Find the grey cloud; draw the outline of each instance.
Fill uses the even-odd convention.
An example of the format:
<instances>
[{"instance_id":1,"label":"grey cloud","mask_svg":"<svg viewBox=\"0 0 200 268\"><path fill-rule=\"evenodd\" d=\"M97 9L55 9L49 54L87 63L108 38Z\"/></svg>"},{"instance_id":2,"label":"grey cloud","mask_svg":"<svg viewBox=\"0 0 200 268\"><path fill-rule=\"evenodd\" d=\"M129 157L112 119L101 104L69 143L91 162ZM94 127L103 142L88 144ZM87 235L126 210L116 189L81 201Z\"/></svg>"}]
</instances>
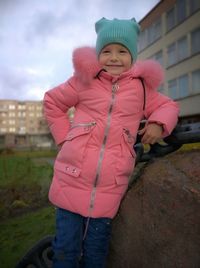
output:
<instances>
[{"instance_id":1,"label":"grey cloud","mask_svg":"<svg viewBox=\"0 0 200 268\"><path fill-rule=\"evenodd\" d=\"M16 68L9 68L9 69L4 67L1 71L0 82L0 98L3 99L7 98L6 99L11 97L13 99L24 99L28 98L28 93L26 89L35 83L35 77L32 75L28 74L25 70L21 70Z\"/></svg>"},{"instance_id":2,"label":"grey cloud","mask_svg":"<svg viewBox=\"0 0 200 268\"><path fill-rule=\"evenodd\" d=\"M23 0L14 0L16 1L10 0L0 0L0 7L1 13L5 13L10 12L23 4Z\"/></svg>"},{"instance_id":3,"label":"grey cloud","mask_svg":"<svg viewBox=\"0 0 200 268\"><path fill-rule=\"evenodd\" d=\"M146 11L147 12L155 5L160 1L158 0L144 1L140 1L126 0L120 1L108 0L106 1L106 5L104 8L103 2L105 1L101 0L101 4L100 13L104 16L110 19L114 18L129 19L134 17L138 22Z\"/></svg>"},{"instance_id":4,"label":"grey cloud","mask_svg":"<svg viewBox=\"0 0 200 268\"><path fill-rule=\"evenodd\" d=\"M94 2L90 0L86 1L75 0L73 1L60 1L57 6L50 1L48 6L46 6L46 9L38 7L32 17L26 30L25 38L29 43L33 42L42 43L47 42L48 38L53 38L63 34L67 36L68 33L72 34L73 28L83 27L81 31L87 31L86 25L89 25L91 29L90 30L91 34L94 30L94 22L104 16L108 18L118 17L121 18L126 18L139 17L142 11L139 7L142 5L139 3L134 3L130 0L118 1L108 0L105 5L103 0L98 0ZM155 3L159 1L154 0Z\"/></svg>"},{"instance_id":5,"label":"grey cloud","mask_svg":"<svg viewBox=\"0 0 200 268\"><path fill-rule=\"evenodd\" d=\"M44 13L40 13L33 17L33 20L28 28L26 33L26 37L28 41L32 41L36 38L40 37L43 40L48 36L53 34L56 30L58 23L56 16L49 12L42 12Z\"/></svg>"},{"instance_id":6,"label":"grey cloud","mask_svg":"<svg viewBox=\"0 0 200 268\"><path fill-rule=\"evenodd\" d=\"M0 32L0 44L3 44L4 40L3 36Z\"/></svg>"},{"instance_id":7,"label":"grey cloud","mask_svg":"<svg viewBox=\"0 0 200 268\"><path fill-rule=\"evenodd\" d=\"M79 12L83 12L83 10L78 9L78 11L73 10L75 6L69 6L67 2L64 3L67 3L63 6L63 10L62 14L57 14L49 9L50 10L40 11L34 14L28 28L27 27L25 36L27 41L30 42L37 40L45 42L48 38L49 37L56 37L59 33L63 33L66 32L66 35L69 29L74 27L72 26L74 25L81 24L85 19L85 17L80 16Z\"/></svg>"}]
</instances>

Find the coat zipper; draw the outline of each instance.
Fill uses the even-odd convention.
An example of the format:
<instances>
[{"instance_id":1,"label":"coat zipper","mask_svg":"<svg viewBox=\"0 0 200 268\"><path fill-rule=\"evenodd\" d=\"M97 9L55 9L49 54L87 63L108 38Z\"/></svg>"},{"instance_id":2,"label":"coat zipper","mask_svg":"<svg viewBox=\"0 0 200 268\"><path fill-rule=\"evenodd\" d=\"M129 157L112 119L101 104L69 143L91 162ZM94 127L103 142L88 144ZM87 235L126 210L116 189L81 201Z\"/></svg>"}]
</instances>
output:
<instances>
[{"instance_id":1,"label":"coat zipper","mask_svg":"<svg viewBox=\"0 0 200 268\"><path fill-rule=\"evenodd\" d=\"M112 85L112 93L111 100L108 112L107 121L104 133L104 136L100 152L97 168L96 174L91 195L89 209L89 217L88 217L84 233L83 240L85 239L89 223L89 221L92 211L94 207L95 196L96 194L96 190L100 174L103 158L105 150L105 146L106 144L109 131L111 122L111 116L115 99L116 93L119 87L117 83L116 83Z\"/></svg>"},{"instance_id":2,"label":"coat zipper","mask_svg":"<svg viewBox=\"0 0 200 268\"><path fill-rule=\"evenodd\" d=\"M97 122L92 121L94 122L82 123L80 123L72 125L70 128L71 129L78 127L82 127L89 128L97 124L95 123Z\"/></svg>"}]
</instances>

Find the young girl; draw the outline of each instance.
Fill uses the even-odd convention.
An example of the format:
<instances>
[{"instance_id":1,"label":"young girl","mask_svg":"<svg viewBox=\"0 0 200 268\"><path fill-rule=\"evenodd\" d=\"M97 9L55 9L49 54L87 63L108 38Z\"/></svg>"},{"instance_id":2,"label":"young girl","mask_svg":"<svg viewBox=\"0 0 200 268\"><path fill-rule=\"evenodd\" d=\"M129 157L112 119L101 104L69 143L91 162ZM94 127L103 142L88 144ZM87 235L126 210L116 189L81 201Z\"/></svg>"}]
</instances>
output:
<instances>
[{"instance_id":1,"label":"young girl","mask_svg":"<svg viewBox=\"0 0 200 268\"><path fill-rule=\"evenodd\" d=\"M169 135L177 123L178 111L177 104L167 97L157 92L156 88L161 84L163 77L163 72L159 64L153 61L136 62L137 56L137 40L139 32L139 26L134 19L128 20L108 20L103 18L95 24L97 36L96 49L86 47L75 50L73 56L73 60L75 71L74 75L66 82L47 92L44 98L44 112L55 141L61 148L57 156L54 167L54 175L49 194L49 199L56 207L56 234L53 244L54 255L53 262L53 268L88 267L99 268L105 267L111 229L111 221L117 213L122 198L126 192L128 184L128 179L133 170L136 155L133 148L141 119L145 116L147 123L140 132L142 136L142 143L153 144L162 137ZM71 123L66 113L70 107L75 107L75 115ZM143 80L145 87L145 93L141 80Z\"/></svg>"}]
</instances>

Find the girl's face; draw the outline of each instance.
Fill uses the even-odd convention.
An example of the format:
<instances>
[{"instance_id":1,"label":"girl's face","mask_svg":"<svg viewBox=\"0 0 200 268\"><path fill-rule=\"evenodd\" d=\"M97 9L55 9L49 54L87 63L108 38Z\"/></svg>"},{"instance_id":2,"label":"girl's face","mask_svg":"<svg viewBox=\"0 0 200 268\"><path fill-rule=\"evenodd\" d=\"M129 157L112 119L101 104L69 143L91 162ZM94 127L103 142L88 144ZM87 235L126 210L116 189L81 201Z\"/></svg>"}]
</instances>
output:
<instances>
[{"instance_id":1,"label":"girl's face","mask_svg":"<svg viewBox=\"0 0 200 268\"><path fill-rule=\"evenodd\" d=\"M106 71L112 75L117 76L126 71L130 69L132 65L132 60L131 55L128 50L127 48L120 44L109 44L103 48L99 55L99 62Z\"/></svg>"}]
</instances>

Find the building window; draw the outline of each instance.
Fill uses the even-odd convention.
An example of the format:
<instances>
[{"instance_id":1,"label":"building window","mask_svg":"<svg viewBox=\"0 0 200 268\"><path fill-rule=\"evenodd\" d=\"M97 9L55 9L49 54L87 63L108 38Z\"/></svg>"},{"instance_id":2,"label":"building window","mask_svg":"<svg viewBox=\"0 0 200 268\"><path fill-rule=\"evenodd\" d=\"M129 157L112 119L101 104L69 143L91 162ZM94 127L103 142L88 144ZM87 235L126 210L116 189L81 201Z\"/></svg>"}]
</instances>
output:
<instances>
[{"instance_id":1,"label":"building window","mask_svg":"<svg viewBox=\"0 0 200 268\"><path fill-rule=\"evenodd\" d=\"M167 31L171 30L173 28L178 24L184 21L187 17L186 0L177 0L175 6L167 12L166 17Z\"/></svg>"},{"instance_id":2,"label":"building window","mask_svg":"<svg viewBox=\"0 0 200 268\"><path fill-rule=\"evenodd\" d=\"M200 10L200 1L198 0L189 0L191 1L187 1L189 2L189 6L190 14L192 14L198 10L199 8Z\"/></svg>"},{"instance_id":3,"label":"building window","mask_svg":"<svg viewBox=\"0 0 200 268\"><path fill-rule=\"evenodd\" d=\"M154 42L161 37L161 18L160 18L154 22L147 30L148 41L148 45L149 45Z\"/></svg>"},{"instance_id":4,"label":"building window","mask_svg":"<svg viewBox=\"0 0 200 268\"><path fill-rule=\"evenodd\" d=\"M141 51L149 45L156 41L157 40L161 37L161 18L158 19L152 23L150 27L146 28L145 30L140 33L138 45L138 51Z\"/></svg>"},{"instance_id":5,"label":"building window","mask_svg":"<svg viewBox=\"0 0 200 268\"><path fill-rule=\"evenodd\" d=\"M177 85L177 81L175 78L174 80L170 80L168 83L168 92L169 96L173 99L177 99L178 98Z\"/></svg>"},{"instance_id":6,"label":"building window","mask_svg":"<svg viewBox=\"0 0 200 268\"><path fill-rule=\"evenodd\" d=\"M17 130L13 127L11 127L10 129L9 127L9 132L12 133L13 133Z\"/></svg>"},{"instance_id":7,"label":"building window","mask_svg":"<svg viewBox=\"0 0 200 268\"><path fill-rule=\"evenodd\" d=\"M18 112L18 117L26 117L26 112Z\"/></svg>"},{"instance_id":8,"label":"building window","mask_svg":"<svg viewBox=\"0 0 200 268\"><path fill-rule=\"evenodd\" d=\"M9 110L14 110L15 109L15 105L11 104L9 106Z\"/></svg>"},{"instance_id":9,"label":"building window","mask_svg":"<svg viewBox=\"0 0 200 268\"><path fill-rule=\"evenodd\" d=\"M200 91L200 69L198 70L197 70L193 72L192 73L192 92L195 93L199 93Z\"/></svg>"},{"instance_id":10,"label":"building window","mask_svg":"<svg viewBox=\"0 0 200 268\"><path fill-rule=\"evenodd\" d=\"M184 37L179 40L178 39L177 46L177 55L178 61L180 61L188 57L188 45L187 38L186 36Z\"/></svg>"},{"instance_id":11,"label":"building window","mask_svg":"<svg viewBox=\"0 0 200 268\"><path fill-rule=\"evenodd\" d=\"M36 117L42 117L42 113L40 113L42 112L38 113L37 112Z\"/></svg>"},{"instance_id":12,"label":"building window","mask_svg":"<svg viewBox=\"0 0 200 268\"><path fill-rule=\"evenodd\" d=\"M21 127L21 125L25 125L26 123L26 119L24 118L20 118L18 119L18 123Z\"/></svg>"},{"instance_id":13,"label":"building window","mask_svg":"<svg viewBox=\"0 0 200 268\"><path fill-rule=\"evenodd\" d=\"M147 31L145 30L141 32L139 38L138 47L138 51L142 51L147 45L147 37L146 39Z\"/></svg>"},{"instance_id":14,"label":"building window","mask_svg":"<svg viewBox=\"0 0 200 268\"><path fill-rule=\"evenodd\" d=\"M150 26L147 30L147 41L148 39L147 43L149 44L153 43L154 39L154 35L153 26L152 24L151 27Z\"/></svg>"},{"instance_id":15,"label":"building window","mask_svg":"<svg viewBox=\"0 0 200 268\"><path fill-rule=\"evenodd\" d=\"M163 53L164 52L160 51L156 53L154 57L156 61L158 61L163 67L164 62L163 64Z\"/></svg>"},{"instance_id":16,"label":"building window","mask_svg":"<svg viewBox=\"0 0 200 268\"><path fill-rule=\"evenodd\" d=\"M167 12L167 31L171 30L175 25L176 24L175 19L175 9L173 8Z\"/></svg>"},{"instance_id":17,"label":"building window","mask_svg":"<svg viewBox=\"0 0 200 268\"><path fill-rule=\"evenodd\" d=\"M19 110L25 110L26 108L25 104L19 104L18 107Z\"/></svg>"},{"instance_id":18,"label":"building window","mask_svg":"<svg viewBox=\"0 0 200 268\"><path fill-rule=\"evenodd\" d=\"M1 112L2 111L7 110L7 105L5 104L1 104L0 107Z\"/></svg>"},{"instance_id":19,"label":"building window","mask_svg":"<svg viewBox=\"0 0 200 268\"><path fill-rule=\"evenodd\" d=\"M163 61L163 51L162 50L158 52L150 57L150 59L156 60L157 61L163 66L164 62Z\"/></svg>"},{"instance_id":20,"label":"building window","mask_svg":"<svg viewBox=\"0 0 200 268\"><path fill-rule=\"evenodd\" d=\"M26 127L24 126L20 126L18 130L18 133L23 134L27 133L26 132Z\"/></svg>"},{"instance_id":21,"label":"building window","mask_svg":"<svg viewBox=\"0 0 200 268\"><path fill-rule=\"evenodd\" d=\"M15 120L10 120L8 121L9 125L14 125L15 124Z\"/></svg>"},{"instance_id":22,"label":"building window","mask_svg":"<svg viewBox=\"0 0 200 268\"><path fill-rule=\"evenodd\" d=\"M200 47L199 43L200 37L200 28L197 29L192 32L191 33L191 51L192 55L196 53L200 52Z\"/></svg>"},{"instance_id":23,"label":"building window","mask_svg":"<svg viewBox=\"0 0 200 268\"><path fill-rule=\"evenodd\" d=\"M177 62L176 51L176 43L171 44L170 46L168 46L167 50L168 62L168 66L170 66L176 63Z\"/></svg>"},{"instance_id":24,"label":"building window","mask_svg":"<svg viewBox=\"0 0 200 268\"><path fill-rule=\"evenodd\" d=\"M181 23L182 21L186 19L186 0L177 0L176 12L177 14L176 13L177 17L177 23Z\"/></svg>"},{"instance_id":25,"label":"building window","mask_svg":"<svg viewBox=\"0 0 200 268\"><path fill-rule=\"evenodd\" d=\"M177 97L182 98L183 98L189 95L189 86L188 75L182 75L184 76L180 76L178 79L179 96Z\"/></svg>"},{"instance_id":26,"label":"building window","mask_svg":"<svg viewBox=\"0 0 200 268\"><path fill-rule=\"evenodd\" d=\"M167 50L167 54L168 60L167 65L168 67L188 57L189 55L189 49L187 36L184 36L176 42L168 46Z\"/></svg>"},{"instance_id":27,"label":"building window","mask_svg":"<svg viewBox=\"0 0 200 268\"><path fill-rule=\"evenodd\" d=\"M200 92L200 69L193 71L191 75L186 74L179 77L175 79L168 81L168 94L171 98L175 99L179 99L184 98L192 94L195 94ZM190 84L191 86L191 91L190 88Z\"/></svg>"},{"instance_id":28,"label":"building window","mask_svg":"<svg viewBox=\"0 0 200 268\"><path fill-rule=\"evenodd\" d=\"M35 108L33 105L29 106L28 110L29 109L31 111L35 110Z\"/></svg>"},{"instance_id":29,"label":"building window","mask_svg":"<svg viewBox=\"0 0 200 268\"><path fill-rule=\"evenodd\" d=\"M15 117L15 112L9 112L8 116L11 117Z\"/></svg>"},{"instance_id":30,"label":"building window","mask_svg":"<svg viewBox=\"0 0 200 268\"><path fill-rule=\"evenodd\" d=\"M6 133L7 131L7 129L5 128L0 128L0 132L2 133Z\"/></svg>"}]
</instances>

